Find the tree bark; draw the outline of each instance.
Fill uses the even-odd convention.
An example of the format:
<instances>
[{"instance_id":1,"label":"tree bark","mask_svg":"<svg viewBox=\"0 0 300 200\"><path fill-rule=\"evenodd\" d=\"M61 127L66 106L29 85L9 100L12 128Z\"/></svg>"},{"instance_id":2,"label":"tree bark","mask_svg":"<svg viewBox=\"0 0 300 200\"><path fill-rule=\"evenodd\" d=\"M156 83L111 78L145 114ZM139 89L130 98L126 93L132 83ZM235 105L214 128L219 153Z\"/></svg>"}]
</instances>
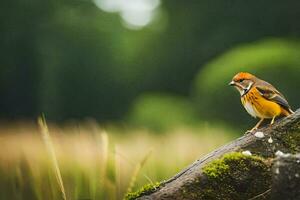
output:
<instances>
[{"instance_id":1,"label":"tree bark","mask_svg":"<svg viewBox=\"0 0 300 200\"><path fill-rule=\"evenodd\" d=\"M271 199L274 200L296 200L300 199L300 154L296 154L298 155L286 155L282 156L275 160L273 168L273 175L274 173L271 195Z\"/></svg>"},{"instance_id":2,"label":"tree bark","mask_svg":"<svg viewBox=\"0 0 300 200\"><path fill-rule=\"evenodd\" d=\"M299 196L299 178L295 187L284 187L288 191L283 193L281 186L286 184L290 180L286 180L285 174L273 175L272 170L272 166L274 162L279 170L290 169L286 171L287 175L295 175L294 169L295 165L299 171L299 164L290 166L290 161L282 158L275 159L276 154L288 153L293 154L300 152L300 109L293 114L278 121L272 125L268 125L258 130L254 133L249 133L214 151L202 158L196 161L178 174L166 181L162 182L160 186L148 193L146 192L137 199L142 200L151 200L155 199L174 200L184 199L191 200L196 199L213 200L220 199L225 200L244 199L271 199L278 199L275 194L287 194L289 190L297 188ZM244 152L242 153L229 154L233 152ZM272 187L272 179L275 181ZM271 187L275 188L274 191Z\"/></svg>"}]
</instances>

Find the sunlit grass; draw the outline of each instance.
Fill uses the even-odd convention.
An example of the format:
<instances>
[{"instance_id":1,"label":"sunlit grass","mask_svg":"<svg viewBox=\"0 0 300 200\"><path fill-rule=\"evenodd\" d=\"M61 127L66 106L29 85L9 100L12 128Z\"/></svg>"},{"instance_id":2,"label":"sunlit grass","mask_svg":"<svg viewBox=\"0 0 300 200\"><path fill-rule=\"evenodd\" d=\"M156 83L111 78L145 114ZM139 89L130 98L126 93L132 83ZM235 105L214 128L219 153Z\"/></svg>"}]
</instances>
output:
<instances>
[{"instance_id":1,"label":"sunlit grass","mask_svg":"<svg viewBox=\"0 0 300 200\"><path fill-rule=\"evenodd\" d=\"M88 122L79 124L60 127L50 125L49 132L51 143L57 162L55 163L43 138L41 132L35 124L23 124L1 125L0 130L0 144L2 148L0 155L0 199L28 199L32 200L37 199L47 200L58 199L63 199L62 190L67 199L111 199L122 199L127 191L132 191L148 183L160 181L167 179L201 156L231 140L233 136L222 128L212 128L208 126L196 128L177 128L164 134L154 134L146 130L138 130L110 127L105 131L99 127L97 123ZM61 181L57 181L57 173L61 174Z\"/></svg>"},{"instance_id":2,"label":"sunlit grass","mask_svg":"<svg viewBox=\"0 0 300 200\"><path fill-rule=\"evenodd\" d=\"M38 117L38 123L43 140L48 151L48 157L50 158L55 174L56 179L61 192L61 196L63 200L67 200L64 186L63 181L61 175L60 169L58 164L55 152L49 131L44 117L40 117L39 119Z\"/></svg>"}]
</instances>

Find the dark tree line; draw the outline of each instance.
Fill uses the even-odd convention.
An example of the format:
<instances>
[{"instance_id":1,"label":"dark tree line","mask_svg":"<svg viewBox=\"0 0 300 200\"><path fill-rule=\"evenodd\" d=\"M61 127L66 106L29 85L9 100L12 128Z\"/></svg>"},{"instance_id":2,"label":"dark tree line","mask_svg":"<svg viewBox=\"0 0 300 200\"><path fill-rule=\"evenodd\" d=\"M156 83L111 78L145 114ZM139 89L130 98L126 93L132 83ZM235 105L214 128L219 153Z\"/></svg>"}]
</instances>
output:
<instances>
[{"instance_id":1,"label":"dark tree line","mask_svg":"<svg viewBox=\"0 0 300 200\"><path fill-rule=\"evenodd\" d=\"M146 91L154 91L165 92L188 96L197 72L204 64L237 44L254 41L267 37L299 38L300 32L300 2L295 0L281 1L210 1L210 0L182 2L167 0L162 1L160 7L160 17L150 26L138 31L126 29L122 24L118 15L113 13L106 13L97 8L92 1L66 0L62 1L52 0L42 1L32 0L1 1L0 15L0 117L12 119L19 118L33 118L43 111L50 119L63 120L69 118L80 118L86 116L94 117L102 121L120 119L127 113L136 96Z\"/></svg>"}]
</instances>

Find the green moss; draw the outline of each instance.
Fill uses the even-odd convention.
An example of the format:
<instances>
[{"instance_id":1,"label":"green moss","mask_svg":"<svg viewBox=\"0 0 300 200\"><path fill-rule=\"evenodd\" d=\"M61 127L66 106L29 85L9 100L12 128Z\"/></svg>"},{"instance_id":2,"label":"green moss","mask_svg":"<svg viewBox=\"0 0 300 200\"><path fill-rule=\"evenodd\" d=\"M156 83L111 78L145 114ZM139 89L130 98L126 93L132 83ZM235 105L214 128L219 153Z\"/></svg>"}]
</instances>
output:
<instances>
[{"instance_id":1,"label":"green moss","mask_svg":"<svg viewBox=\"0 0 300 200\"><path fill-rule=\"evenodd\" d=\"M234 153L227 154L220 159L218 159L212 162L203 168L203 173L207 176L211 178L217 178L227 173L229 173L231 168L230 168L229 164L233 162L237 162L235 163L238 164L239 168L242 169L247 168L246 164L245 166L245 161L248 160L258 161L262 161L262 158L261 158L257 156L246 156L239 152L232 152Z\"/></svg>"},{"instance_id":2,"label":"green moss","mask_svg":"<svg viewBox=\"0 0 300 200\"><path fill-rule=\"evenodd\" d=\"M290 153L295 153L300 152L300 133L299 128L297 131L289 133L283 134L282 135L280 139L282 140L284 144L290 151Z\"/></svg>"},{"instance_id":3,"label":"green moss","mask_svg":"<svg viewBox=\"0 0 300 200\"><path fill-rule=\"evenodd\" d=\"M229 170L229 166L225 164L224 163L222 160L217 160L211 163L211 164L207 166L203 169L203 173L207 175L209 177L217 178L218 177L225 173Z\"/></svg>"},{"instance_id":4,"label":"green moss","mask_svg":"<svg viewBox=\"0 0 300 200\"><path fill-rule=\"evenodd\" d=\"M181 194L183 199L196 200L242 200L249 199L264 192L270 188L272 178L272 174L270 169L271 167L268 161L258 156L246 156L239 152L235 152L224 155L223 157L212 162L203 168L203 175L197 179L185 184L181 189ZM150 194L158 189L162 185L158 183L146 185L141 189L136 192L128 193L125 198L127 200L132 200L144 195Z\"/></svg>"},{"instance_id":5,"label":"green moss","mask_svg":"<svg viewBox=\"0 0 300 200\"><path fill-rule=\"evenodd\" d=\"M208 200L212 199L217 200L224 200L228 199L232 200L239 199L248 199L269 189L271 182L271 176L270 167L268 163L263 158L256 156L247 156L237 152L227 154L221 158L210 163L205 167L203 168L203 172L204 176L200 182L199 187L197 199L203 199Z\"/></svg>"},{"instance_id":6,"label":"green moss","mask_svg":"<svg viewBox=\"0 0 300 200\"><path fill-rule=\"evenodd\" d=\"M131 192L126 194L125 199L126 200L133 200L143 195L146 195L151 193L158 189L161 185L161 183L157 182L153 184L148 184L143 186L142 188L135 192Z\"/></svg>"}]
</instances>

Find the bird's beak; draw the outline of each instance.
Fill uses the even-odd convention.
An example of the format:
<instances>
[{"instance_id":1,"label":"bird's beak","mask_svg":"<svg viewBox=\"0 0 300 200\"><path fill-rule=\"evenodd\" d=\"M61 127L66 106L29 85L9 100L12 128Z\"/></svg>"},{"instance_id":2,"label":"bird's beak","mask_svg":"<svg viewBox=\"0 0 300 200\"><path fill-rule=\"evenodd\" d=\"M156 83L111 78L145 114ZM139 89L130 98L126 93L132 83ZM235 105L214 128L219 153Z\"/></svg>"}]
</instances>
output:
<instances>
[{"instance_id":1,"label":"bird's beak","mask_svg":"<svg viewBox=\"0 0 300 200\"><path fill-rule=\"evenodd\" d=\"M237 84L233 81L232 81L227 85L231 86L235 86Z\"/></svg>"}]
</instances>

